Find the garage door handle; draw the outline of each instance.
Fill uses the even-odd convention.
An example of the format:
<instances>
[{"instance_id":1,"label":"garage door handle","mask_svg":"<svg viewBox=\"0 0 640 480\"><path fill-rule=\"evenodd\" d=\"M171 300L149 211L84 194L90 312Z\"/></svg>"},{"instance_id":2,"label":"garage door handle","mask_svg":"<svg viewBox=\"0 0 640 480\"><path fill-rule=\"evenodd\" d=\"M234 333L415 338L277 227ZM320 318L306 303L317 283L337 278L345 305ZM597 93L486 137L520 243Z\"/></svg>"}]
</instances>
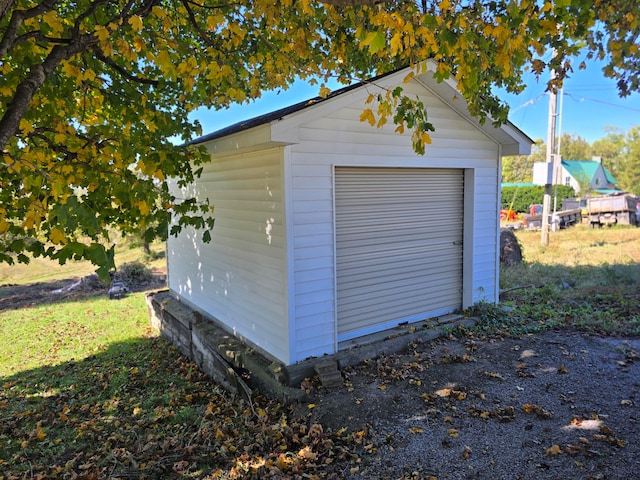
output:
<instances>
[{"instance_id":1,"label":"garage door handle","mask_svg":"<svg viewBox=\"0 0 640 480\"><path fill-rule=\"evenodd\" d=\"M461 240L457 241L455 241L454 240L453 245L458 246L463 244L463 241Z\"/></svg>"}]
</instances>

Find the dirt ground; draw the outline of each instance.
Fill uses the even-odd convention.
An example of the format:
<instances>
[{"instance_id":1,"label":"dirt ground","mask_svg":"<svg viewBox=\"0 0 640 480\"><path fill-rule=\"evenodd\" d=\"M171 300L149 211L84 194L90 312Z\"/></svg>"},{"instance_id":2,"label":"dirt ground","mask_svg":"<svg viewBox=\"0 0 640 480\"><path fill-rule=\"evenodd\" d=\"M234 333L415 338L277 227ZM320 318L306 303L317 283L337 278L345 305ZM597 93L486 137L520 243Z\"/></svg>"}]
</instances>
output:
<instances>
[{"instance_id":1,"label":"dirt ground","mask_svg":"<svg viewBox=\"0 0 640 480\"><path fill-rule=\"evenodd\" d=\"M311 395L311 417L334 430L345 428L366 431L365 455L360 463L345 471L344 478L357 479L532 479L640 479L640 339L605 338L567 331L551 331L519 338L486 339L450 338L411 344L405 354L385 357L344 371L345 387L329 391L317 385L307 385Z\"/></svg>"},{"instance_id":2,"label":"dirt ground","mask_svg":"<svg viewBox=\"0 0 640 480\"><path fill-rule=\"evenodd\" d=\"M75 299L75 300L98 296L107 296L108 286L99 280L95 274L85 277L81 277L21 285L6 284L0 286L0 312L4 310L25 308L45 304L50 304ZM160 288L165 285L165 271L152 272L151 279L142 283L129 281L125 279L125 283L131 292L144 291Z\"/></svg>"}]
</instances>

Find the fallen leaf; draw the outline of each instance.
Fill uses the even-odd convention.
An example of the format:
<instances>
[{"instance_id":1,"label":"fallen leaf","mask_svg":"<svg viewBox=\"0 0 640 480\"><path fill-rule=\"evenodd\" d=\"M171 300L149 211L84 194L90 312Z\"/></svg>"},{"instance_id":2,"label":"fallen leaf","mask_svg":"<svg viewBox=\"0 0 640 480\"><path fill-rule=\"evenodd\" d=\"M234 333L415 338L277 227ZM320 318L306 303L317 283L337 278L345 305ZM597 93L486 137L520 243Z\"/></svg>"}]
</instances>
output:
<instances>
[{"instance_id":1,"label":"fallen leaf","mask_svg":"<svg viewBox=\"0 0 640 480\"><path fill-rule=\"evenodd\" d=\"M526 414L534 414L540 418L547 419L552 418L553 414L549 411L545 410L540 406L535 404L523 404L522 407Z\"/></svg>"},{"instance_id":2,"label":"fallen leaf","mask_svg":"<svg viewBox=\"0 0 640 480\"><path fill-rule=\"evenodd\" d=\"M458 435L459 434L457 429L452 428L447 430L448 435L452 437L457 437Z\"/></svg>"},{"instance_id":3,"label":"fallen leaf","mask_svg":"<svg viewBox=\"0 0 640 480\"><path fill-rule=\"evenodd\" d=\"M314 460L318 457L317 453L313 452L309 446L305 446L305 447L301 449L298 453L298 456L307 460Z\"/></svg>"},{"instance_id":4,"label":"fallen leaf","mask_svg":"<svg viewBox=\"0 0 640 480\"><path fill-rule=\"evenodd\" d=\"M565 452L570 455L574 455L582 451L582 447L578 445L570 445L572 444L565 446Z\"/></svg>"},{"instance_id":5,"label":"fallen leaf","mask_svg":"<svg viewBox=\"0 0 640 480\"><path fill-rule=\"evenodd\" d=\"M36 426L36 437L38 440L42 440L46 437L46 433L42 430L41 423L42 422L38 422Z\"/></svg>"},{"instance_id":6,"label":"fallen leaf","mask_svg":"<svg viewBox=\"0 0 640 480\"><path fill-rule=\"evenodd\" d=\"M458 400L463 400L467 397L467 393L466 392L458 391L452 391L455 395Z\"/></svg>"},{"instance_id":7,"label":"fallen leaf","mask_svg":"<svg viewBox=\"0 0 640 480\"><path fill-rule=\"evenodd\" d=\"M545 453L548 455L554 455L552 456L558 455L562 453L562 449L556 444L555 444L551 447L546 449Z\"/></svg>"},{"instance_id":8,"label":"fallen leaf","mask_svg":"<svg viewBox=\"0 0 640 480\"><path fill-rule=\"evenodd\" d=\"M485 370L484 375L490 378L494 378L499 380L504 381L505 379L502 375L496 372L486 372Z\"/></svg>"},{"instance_id":9,"label":"fallen leaf","mask_svg":"<svg viewBox=\"0 0 640 480\"><path fill-rule=\"evenodd\" d=\"M413 434L423 433L423 429L419 427L411 427L413 428L409 428L409 432Z\"/></svg>"},{"instance_id":10,"label":"fallen leaf","mask_svg":"<svg viewBox=\"0 0 640 480\"><path fill-rule=\"evenodd\" d=\"M464 458L468 458L472 453L472 449L468 446L465 446L463 450L462 455Z\"/></svg>"}]
</instances>

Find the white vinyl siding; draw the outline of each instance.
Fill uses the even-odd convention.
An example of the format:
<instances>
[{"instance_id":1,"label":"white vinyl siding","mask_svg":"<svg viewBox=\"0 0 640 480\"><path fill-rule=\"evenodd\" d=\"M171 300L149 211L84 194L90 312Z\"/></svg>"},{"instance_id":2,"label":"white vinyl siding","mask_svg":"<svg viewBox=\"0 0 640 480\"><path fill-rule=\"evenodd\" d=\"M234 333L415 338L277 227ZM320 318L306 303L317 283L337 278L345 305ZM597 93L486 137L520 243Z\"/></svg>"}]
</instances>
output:
<instances>
[{"instance_id":1,"label":"white vinyl siding","mask_svg":"<svg viewBox=\"0 0 640 480\"><path fill-rule=\"evenodd\" d=\"M168 238L168 287L187 301L221 321L233 333L247 340L285 363L289 363L287 301L286 250L282 168L282 148L272 149L220 158L204 166L204 171L197 185L199 198L209 197L215 207L215 226L211 231L212 241L207 244L201 242L199 233L187 230L177 238Z\"/></svg>"},{"instance_id":2,"label":"white vinyl siding","mask_svg":"<svg viewBox=\"0 0 640 480\"><path fill-rule=\"evenodd\" d=\"M462 273L463 170L443 169L338 168L335 175L336 247L338 342L389 328L405 322L414 322L453 311L461 307Z\"/></svg>"},{"instance_id":3,"label":"white vinyl siding","mask_svg":"<svg viewBox=\"0 0 640 480\"><path fill-rule=\"evenodd\" d=\"M410 132L400 135L394 132L394 124L375 129L359 119L367 95L352 98L352 103L297 125L300 142L286 148L285 157L290 166L288 206L295 213L291 214L293 242L292 253L292 290L294 294L291 317L295 319L293 347L297 351L291 355L297 360L335 352L338 346L337 319L335 285L331 287L329 280L335 281L335 259L333 253L309 256L306 247L315 242L330 241L334 250L333 187L334 169L342 167L390 167L457 169L466 171L473 184L464 186L465 191L481 192L481 204L471 196L465 203L459 225L464 231L463 260L464 269L460 278L463 290L462 308L481 300L495 301L496 271L498 191L497 178L499 150L497 144L448 107L437 97L428 95L419 85L404 85L407 94L416 95L429 107L430 118L436 126L424 156L417 155L411 147ZM315 211L308 209L308 202L313 202ZM458 193L461 202L464 195Z\"/></svg>"}]
</instances>

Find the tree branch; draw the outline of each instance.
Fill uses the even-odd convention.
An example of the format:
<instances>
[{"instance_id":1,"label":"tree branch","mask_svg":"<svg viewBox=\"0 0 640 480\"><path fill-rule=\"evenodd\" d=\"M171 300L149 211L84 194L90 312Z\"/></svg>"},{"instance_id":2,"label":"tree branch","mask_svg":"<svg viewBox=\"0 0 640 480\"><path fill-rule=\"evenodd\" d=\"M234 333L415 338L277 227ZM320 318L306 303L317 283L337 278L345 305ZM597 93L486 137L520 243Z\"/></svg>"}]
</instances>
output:
<instances>
[{"instance_id":1,"label":"tree branch","mask_svg":"<svg viewBox=\"0 0 640 480\"><path fill-rule=\"evenodd\" d=\"M36 93L41 87L48 76L52 74L62 61L71 58L76 54L85 51L98 41L94 35L86 34L70 40L69 44L65 46L59 45L54 46L48 56L41 64L31 67L29 74L17 87L12 102L8 105L0 123L0 152L4 149L11 137L17 133L20 121L28 110L29 105Z\"/></svg>"},{"instance_id":2,"label":"tree branch","mask_svg":"<svg viewBox=\"0 0 640 480\"><path fill-rule=\"evenodd\" d=\"M4 57L14 44L20 27L25 20L40 15L53 9L59 0L45 0L36 6L28 10L24 10L20 9L14 10L8 25L0 42L0 58ZM13 0L0 0L0 19L4 16L8 10L12 5ZM2 12L1 8L6 8L6 12ZM2 4L7 1L7 5Z\"/></svg>"},{"instance_id":3,"label":"tree branch","mask_svg":"<svg viewBox=\"0 0 640 480\"><path fill-rule=\"evenodd\" d=\"M115 70L121 75L125 78L129 80L137 83L155 86L159 86L159 81L146 78L139 77L129 72L125 69L103 54L98 48L94 48L94 51L97 58L107 65Z\"/></svg>"},{"instance_id":4,"label":"tree branch","mask_svg":"<svg viewBox=\"0 0 640 480\"><path fill-rule=\"evenodd\" d=\"M11 8L12 7L15 0L0 0L0 22L4 18L6 14Z\"/></svg>"}]
</instances>

